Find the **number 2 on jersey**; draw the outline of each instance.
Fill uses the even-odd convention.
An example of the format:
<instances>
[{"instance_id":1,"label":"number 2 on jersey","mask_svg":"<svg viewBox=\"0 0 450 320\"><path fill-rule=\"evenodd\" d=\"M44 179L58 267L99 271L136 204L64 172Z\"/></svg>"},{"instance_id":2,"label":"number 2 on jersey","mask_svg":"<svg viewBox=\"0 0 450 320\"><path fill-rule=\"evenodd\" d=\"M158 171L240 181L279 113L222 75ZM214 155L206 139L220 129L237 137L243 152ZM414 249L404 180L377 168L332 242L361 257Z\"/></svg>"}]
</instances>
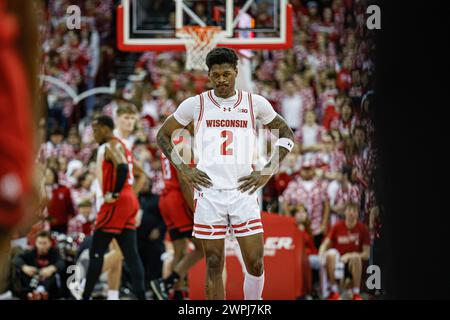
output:
<instances>
[{"instance_id":1,"label":"number 2 on jersey","mask_svg":"<svg viewBox=\"0 0 450 320\"><path fill-rule=\"evenodd\" d=\"M230 146L230 148L227 147L233 142L233 132L226 130L225 130L221 132L221 137L226 139L221 145L221 155L233 155L233 150Z\"/></svg>"}]
</instances>

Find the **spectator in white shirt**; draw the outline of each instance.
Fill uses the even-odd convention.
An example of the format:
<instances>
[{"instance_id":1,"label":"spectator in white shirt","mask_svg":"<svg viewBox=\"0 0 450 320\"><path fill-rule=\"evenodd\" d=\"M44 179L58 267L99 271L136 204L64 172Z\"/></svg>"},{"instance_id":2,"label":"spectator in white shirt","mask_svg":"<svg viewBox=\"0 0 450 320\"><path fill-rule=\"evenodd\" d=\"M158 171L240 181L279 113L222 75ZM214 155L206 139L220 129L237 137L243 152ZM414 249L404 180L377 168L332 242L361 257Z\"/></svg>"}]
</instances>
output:
<instances>
[{"instance_id":1,"label":"spectator in white shirt","mask_svg":"<svg viewBox=\"0 0 450 320\"><path fill-rule=\"evenodd\" d=\"M299 133L300 137L301 145L301 152L304 154L317 152L321 150L321 138L323 134L323 128L316 123L316 114L312 111L307 111L305 114L305 123L303 124Z\"/></svg>"},{"instance_id":2,"label":"spectator in white shirt","mask_svg":"<svg viewBox=\"0 0 450 320\"><path fill-rule=\"evenodd\" d=\"M300 129L302 125L303 121L303 102L301 97L292 81L286 81L285 84L284 89L286 93L285 97L281 100L281 112L283 117L287 123L294 132Z\"/></svg>"}]
</instances>

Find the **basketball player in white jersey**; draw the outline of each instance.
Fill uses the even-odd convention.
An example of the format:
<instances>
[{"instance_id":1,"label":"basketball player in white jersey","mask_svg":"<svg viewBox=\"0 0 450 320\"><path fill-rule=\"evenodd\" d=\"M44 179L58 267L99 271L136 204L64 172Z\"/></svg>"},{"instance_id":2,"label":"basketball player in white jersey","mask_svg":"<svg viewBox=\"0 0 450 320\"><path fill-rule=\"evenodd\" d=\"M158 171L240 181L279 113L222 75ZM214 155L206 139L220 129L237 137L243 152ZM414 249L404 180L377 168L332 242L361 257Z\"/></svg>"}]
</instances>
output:
<instances>
[{"instance_id":1,"label":"basketball player in white jersey","mask_svg":"<svg viewBox=\"0 0 450 320\"><path fill-rule=\"evenodd\" d=\"M182 102L174 114L166 120L157 135L157 141L162 151L183 177L195 187L194 202L195 209L193 235L197 238L201 239L206 259L206 299L224 299L225 295L222 274L224 263L224 241L225 235L228 229L237 237L247 270L244 280L244 295L247 300L261 300L264 283L263 246L263 232L256 190L265 185L277 169L279 164L292 149L294 145L294 135L284 120L273 109L269 102L261 96L240 91L235 89L235 81L237 74L237 55L233 50L225 48L215 48L207 56L208 75L214 90L189 98ZM278 130L279 137L269 161L261 171L252 170L256 133L254 127L257 118L268 128ZM174 148L172 136L192 122L194 123L196 155L198 162L196 168L191 168Z\"/></svg>"}]
</instances>

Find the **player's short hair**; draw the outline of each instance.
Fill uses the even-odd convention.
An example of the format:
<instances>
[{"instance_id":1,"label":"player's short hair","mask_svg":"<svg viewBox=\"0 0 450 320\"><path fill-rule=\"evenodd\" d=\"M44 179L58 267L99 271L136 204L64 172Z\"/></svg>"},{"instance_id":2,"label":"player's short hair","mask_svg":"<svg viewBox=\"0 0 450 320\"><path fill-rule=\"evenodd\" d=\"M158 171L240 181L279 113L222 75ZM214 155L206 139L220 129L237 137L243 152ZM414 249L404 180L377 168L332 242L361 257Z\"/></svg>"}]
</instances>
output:
<instances>
[{"instance_id":1,"label":"player's short hair","mask_svg":"<svg viewBox=\"0 0 450 320\"><path fill-rule=\"evenodd\" d=\"M117 109L117 116L120 116L124 114L133 114L133 115L138 113L137 109L135 105L129 102L123 102L121 103L120 103L118 108Z\"/></svg>"},{"instance_id":2,"label":"player's short hair","mask_svg":"<svg viewBox=\"0 0 450 320\"><path fill-rule=\"evenodd\" d=\"M97 124L98 125L105 126L111 129L112 131L114 128L114 123L112 118L108 116L104 115L102 115L94 118L93 125Z\"/></svg>"},{"instance_id":3,"label":"player's short hair","mask_svg":"<svg viewBox=\"0 0 450 320\"><path fill-rule=\"evenodd\" d=\"M237 66L238 58L238 57L235 51L231 49L227 48L219 47L221 48L215 48L208 53L206 59L206 64L209 70L212 66L216 64L223 64L227 63L232 65L235 67Z\"/></svg>"}]
</instances>

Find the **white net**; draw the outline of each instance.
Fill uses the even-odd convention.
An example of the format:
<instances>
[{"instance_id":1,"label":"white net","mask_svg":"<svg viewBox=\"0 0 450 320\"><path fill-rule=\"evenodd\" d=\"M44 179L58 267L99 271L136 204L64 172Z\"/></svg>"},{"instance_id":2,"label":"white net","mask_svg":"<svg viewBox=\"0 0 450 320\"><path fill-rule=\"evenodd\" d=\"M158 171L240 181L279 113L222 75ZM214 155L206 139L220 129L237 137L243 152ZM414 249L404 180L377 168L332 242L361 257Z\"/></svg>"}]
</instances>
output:
<instances>
[{"instance_id":1,"label":"white net","mask_svg":"<svg viewBox=\"0 0 450 320\"><path fill-rule=\"evenodd\" d=\"M186 52L186 70L208 70L205 62L208 52L215 48L218 43L222 38L224 34L220 27L212 26L203 27L199 26L185 26L177 31L177 36L185 40Z\"/></svg>"}]
</instances>

